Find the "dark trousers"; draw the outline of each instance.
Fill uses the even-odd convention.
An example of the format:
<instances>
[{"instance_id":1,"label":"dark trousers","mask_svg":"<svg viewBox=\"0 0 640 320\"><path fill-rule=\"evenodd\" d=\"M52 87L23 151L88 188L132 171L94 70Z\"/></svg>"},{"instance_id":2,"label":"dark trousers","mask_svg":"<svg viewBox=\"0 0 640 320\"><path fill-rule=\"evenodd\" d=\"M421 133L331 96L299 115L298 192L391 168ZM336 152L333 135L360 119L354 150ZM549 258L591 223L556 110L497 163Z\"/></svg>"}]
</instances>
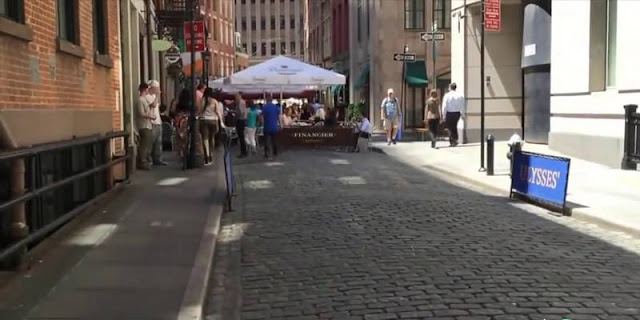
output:
<instances>
[{"instance_id":1,"label":"dark trousers","mask_svg":"<svg viewBox=\"0 0 640 320\"><path fill-rule=\"evenodd\" d=\"M212 161L212 154L215 147L215 137L218 132L218 120L212 120L200 119L199 129L202 136L203 148L205 152L205 162Z\"/></svg>"},{"instance_id":2,"label":"dark trousers","mask_svg":"<svg viewBox=\"0 0 640 320\"><path fill-rule=\"evenodd\" d=\"M277 151L277 144L276 142L277 132L270 133L264 132L264 153L267 158L270 154L270 148L273 152L273 156L277 156L278 152Z\"/></svg>"},{"instance_id":3,"label":"dark trousers","mask_svg":"<svg viewBox=\"0 0 640 320\"><path fill-rule=\"evenodd\" d=\"M461 112L447 112L446 117L446 122L448 130L449 130L450 136L449 140L451 144L457 144L458 142L458 130L457 128L459 120L461 116Z\"/></svg>"},{"instance_id":4,"label":"dark trousers","mask_svg":"<svg viewBox=\"0 0 640 320\"><path fill-rule=\"evenodd\" d=\"M138 130L140 138L138 149L138 164L139 168L149 169L151 165L150 156L151 149L153 141L152 142L153 135L151 129L142 128Z\"/></svg>"},{"instance_id":5,"label":"dark trousers","mask_svg":"<svg viewBox=\"0 0 640 320\"><path fill-rule=\"evenodd\" d=\"M246 155L247 153L247 147L246 142L244 138L244 134L246 125L246 119L237 119L236 124L236 131L241 151L241 155Z\"/></svg>"}]
</instances>

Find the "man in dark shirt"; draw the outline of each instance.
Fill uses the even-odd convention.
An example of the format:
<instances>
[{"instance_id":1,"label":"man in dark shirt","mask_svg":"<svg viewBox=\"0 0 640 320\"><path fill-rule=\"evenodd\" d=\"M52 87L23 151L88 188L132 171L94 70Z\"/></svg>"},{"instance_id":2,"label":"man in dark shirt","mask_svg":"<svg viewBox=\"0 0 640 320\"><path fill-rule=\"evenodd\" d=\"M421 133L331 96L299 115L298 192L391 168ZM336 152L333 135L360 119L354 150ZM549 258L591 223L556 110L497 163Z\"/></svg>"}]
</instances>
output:
<instances>
[{"instance_id":1,"label":"man in dark shirt","mask_svg":"<svg viewBox=\"0 0 640 320\"><path fill-rule=\"evenodd\" d=\"M267 104L263 107L262 112L262 116L264 140L264 154L265 158L270 158L270 149L274 150L273 151L273 156L277 156L277 151L276 140L277 134L280 128L280 123L281 111L279 106L275 105L272 101L273 99L271 95L268 95Z\"/></svg>"}]
</instances>

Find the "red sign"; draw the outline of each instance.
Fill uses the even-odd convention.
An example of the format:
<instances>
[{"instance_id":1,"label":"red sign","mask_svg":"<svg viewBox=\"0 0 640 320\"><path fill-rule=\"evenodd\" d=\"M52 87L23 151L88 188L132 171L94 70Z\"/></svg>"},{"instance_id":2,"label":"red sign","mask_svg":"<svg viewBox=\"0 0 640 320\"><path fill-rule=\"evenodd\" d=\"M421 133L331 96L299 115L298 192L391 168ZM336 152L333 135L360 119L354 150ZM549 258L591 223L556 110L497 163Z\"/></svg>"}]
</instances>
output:
<instances>
[{"instance_id":1,"label":"red sign","mask_svg":"<svg viewBox=\"0 0 640 320\"><path fill-rule=\"evenodd\" d=\"M501 31L501 0L485 0L484 19L484 24L485 30L492 31Z\"/></svg>"},{"instance_id":2,"label":"red sign","mask_svg":"<svg viewBox=\"0 0 640 320\"><path fill-rule=\"evenodd\" d=\"M193 25L189 22L184 22L185 51L190 52L192 44L192 37L191 39L192 32L194 33L195 45L194 51L205 51L205 30L203 21L195 21Z\"/></svg>"}]
</instances>

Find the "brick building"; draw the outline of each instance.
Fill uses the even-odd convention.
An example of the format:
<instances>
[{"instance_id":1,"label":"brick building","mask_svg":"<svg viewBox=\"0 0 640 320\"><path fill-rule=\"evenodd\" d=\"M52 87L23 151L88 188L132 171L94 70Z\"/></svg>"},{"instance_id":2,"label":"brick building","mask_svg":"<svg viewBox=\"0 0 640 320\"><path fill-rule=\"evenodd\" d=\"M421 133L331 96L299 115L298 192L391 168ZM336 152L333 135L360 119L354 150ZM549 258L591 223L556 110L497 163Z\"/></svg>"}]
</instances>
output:
<instances>
[{"instance_id":1,"label":"brick building","mask_svg":"<svg viewBox=\"0 0 640 320\"><path fill-rule=\"evenodd\" d=\"M68 139L74 136L84 136L96 133L102 133L121 127L119 67L120 69L120 47L118 29L119 14L117 2L104 0L83 1L63 0L23 1L0 1L0 83L0 149L7 149L34 144Z\"/></svg>"}]
</instances>

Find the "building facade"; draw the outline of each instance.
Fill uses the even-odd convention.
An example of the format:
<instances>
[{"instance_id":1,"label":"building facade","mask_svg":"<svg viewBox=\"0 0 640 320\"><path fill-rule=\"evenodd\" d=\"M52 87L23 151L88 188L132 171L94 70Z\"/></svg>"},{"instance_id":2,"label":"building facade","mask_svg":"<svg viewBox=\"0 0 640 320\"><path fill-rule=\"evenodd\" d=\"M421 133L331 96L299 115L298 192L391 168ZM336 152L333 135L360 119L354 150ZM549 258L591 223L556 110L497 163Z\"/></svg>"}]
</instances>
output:
<instances>
[{"instance_id":1,"label":"building facade","mask_svg":"<svg viewBox=\"0 0 640 320\"><path fill-rule=\"evenodd\" d=\"M103 134L114 129L121 129L123 124L122 113L122 90L120 77L121 57L119 34L119 3L110 1L53 1L2 1L0 11L0 97L0 132L2 136L0 149L8 149L42 143L70 139L75 136L85 136L97 133Z\"/></svg>"},{"instance_id":2,"label":"building facade","mask_svg":"<svg viewBox=\"0 0 640 320\"><path fill-rule=\"evenodd\" d=\"M640 22L634 14L640 9L640 2L615 0L579 1L572 6L562 1L552 1L551 46L551 93L549 147L563 153L592 161L619 168L623 153L624 119L623 104L640 104L640 75L637 71L640 66L638 59L640 47L636 30L640 27ZM572 25L570 30L565 29Z\"/></svg>"},{"instance_id":3,"label":"building facade","mask_svg":"<svg viewBox=\"0 0 640 320\"><path fill-rule=\"evenodd\" d=\"M334 30L332 28L331 0L319 0L315 1L311 0L307 0L307 5L309 9L309 62L314 65L326 68L331 68L332 58L332 38Z\"/></svg>"},{"instance_id":4,"label":"building facade","mask_svg":"<svg viewBox=\"0 0 640 320\"><path fill-rule=\"evenodd\" d=\"M450 33L451 28L450 11L450 0L399 0L377 1L351 0L349 4L349 16L351 23L349 28L350 60L349 98L350 102L364 102L368 107L368 113L375 128L382 129L382 121L379 108L382 101L386 96L387 89L392 88L400 100L405 115L403 119L405 128L423 127L423 113L429 85L433 86L437 83L441 89L449 85L451 68ZM435 69L432 43L420 40L420 33L431 31L435 20L438 25L438 31L445 33L445 41L438 42L435 52ZM404 52L406 46L408 53L415 54L417 61L404 63L393 59L395 54ZM438 80L434 82L429 80L434 74Z\"/></svg>"},{"instance_id":5,"label":"building facade","mask_svg":"<svg viewBox=\"0 0 640 320\"><path fill-rule=\"evenodd\" d=\"M243 37L243 44L247 51L251 65L262 62L278 55L284 55L308 62L308 32L307 25L308 13L306 0L236 0L235 20L236 24L236 31L241 33Z\"/></svg>"},{"instance_id":6,"label":"building facade","mask_svg":"<svg viewBox=\"0 0 640 320\"><path fill-rule=\"evenodd\" d=\"M214 78L225 77L234 72L236 60L235 35L234 20L235 22L235 0L205 0L203 16L206 22L207 38L207 47L210 52L210 59L211 63L207 64L208 70L207 74Z\"/></svg>"}]
</instances>

